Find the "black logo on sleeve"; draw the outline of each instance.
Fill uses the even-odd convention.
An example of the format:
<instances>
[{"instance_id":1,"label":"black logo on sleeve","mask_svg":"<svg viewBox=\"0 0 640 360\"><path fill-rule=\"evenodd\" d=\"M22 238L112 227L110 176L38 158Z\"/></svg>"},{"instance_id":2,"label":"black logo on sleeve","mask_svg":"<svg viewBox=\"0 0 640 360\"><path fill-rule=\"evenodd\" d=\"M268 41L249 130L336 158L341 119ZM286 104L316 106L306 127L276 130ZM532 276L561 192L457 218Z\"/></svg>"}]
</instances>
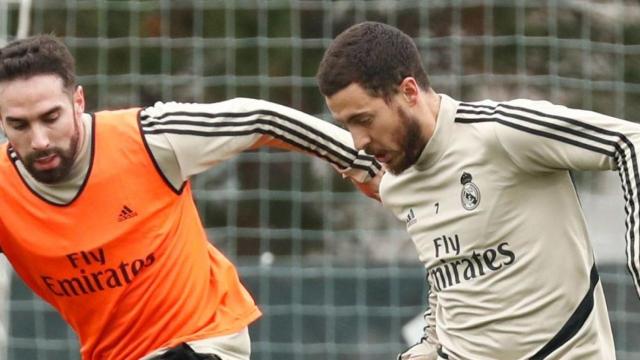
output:
<instances>
[{"instance_id":1,"label":"black logo on sleeve","mask_svg":"<svg viewBox=\"0 0 640 360\"><path fill-rule=\"evenodd\" d=\"M472 181L472 175L464 171L460 179L461 185L462 183L461 200L462 206L467 210L471 210L475 209L479 205L480 199L480 191L478 187Z\"/></svg>"}]
</instances>

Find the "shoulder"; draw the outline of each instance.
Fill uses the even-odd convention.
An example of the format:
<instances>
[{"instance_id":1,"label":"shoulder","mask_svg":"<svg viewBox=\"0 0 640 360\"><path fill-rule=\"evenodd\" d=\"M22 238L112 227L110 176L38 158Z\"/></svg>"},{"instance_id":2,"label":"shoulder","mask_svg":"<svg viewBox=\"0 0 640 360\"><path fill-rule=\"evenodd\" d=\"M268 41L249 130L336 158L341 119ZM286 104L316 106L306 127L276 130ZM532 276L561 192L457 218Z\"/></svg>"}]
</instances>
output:
<instances>
[{"instance_id":1,"label":"shoulder","mask_svg":"<svg viewBox=\"0 0 640 360\"><path fill-rule=\"evenodd\" d=\"M141 119L147 119L149 118L160 119L172 114L178 113L182 111L193 110L193 104L173 102L157 102L152 105L144 108L143 108L141 112Z\"/></svg>"},{"instance_id":2,"label":"shoulder","mask_svg":"<svg viewBox=\"0 0 640 360\"><path fill-rule=\"evenodd\" d=\"M485 100L477 102L461 102L458 108L455 121L459 124L471 124L479 129L485 127L493 134L495 139L503 139L514 138L516 142L520 137L539 133L543 127L548 127L551 123L559 121L566 117L575 116L575 110L543 100L516 99L505 101L499 101Z\"/></svg>"},{"instance_id":3,"label":"shoulder","mask_svg":"<svg viewBox=\"0 0 640 360\"><path fill-rule=\"evenodd\" d=\"M548 101L542 100L518 99L502 101L485 100L474 102L460 102L456 114L456 123L497 122L502 119L527 117L531 117L535 115L543 115L547 112L556 113L569 109L563 106L555 105Z\"/></svg>"},{"instance_id":4,"label":"shoulder","mask_svg":"<svg viewBox=\"0 0 640 360\"><path fill-rule=\"evenodd\" d=\"M265 108L275 105L266 101L256 99L239 97L218 102L206 103L169 102L157 102L152 105L147 107L142 110L142 114L147 117L165 117L172 114L206 114L217 113L221 114L230 113L239 113L254 110L258 107Z\"/></svg>"}]
</instances>

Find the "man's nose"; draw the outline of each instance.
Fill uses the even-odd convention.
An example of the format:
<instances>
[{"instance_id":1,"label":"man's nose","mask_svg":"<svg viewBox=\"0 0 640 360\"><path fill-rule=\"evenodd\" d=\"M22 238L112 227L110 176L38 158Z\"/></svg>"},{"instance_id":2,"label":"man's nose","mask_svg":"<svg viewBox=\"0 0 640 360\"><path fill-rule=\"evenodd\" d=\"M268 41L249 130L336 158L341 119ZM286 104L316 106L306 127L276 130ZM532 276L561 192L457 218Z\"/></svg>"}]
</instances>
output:
<instances>
[{"instance_id":1,"label":"man's nose","mask_svg":"<svg viewBox=\"0 0 640 360\"><path fill-rule=\"evenodd\" d=\"M32 127L31 132L31 146L33 150L43 150L49 148L50 142L48 132L44 127L36 125Z\"/></svg>"},{"instance_id":2,"label":"man's nose","mask_svg":"<svg viewBox=\"0 0 640 360\"><path fill-rule=\"evenodd\" d=\"M361 129L350 129L351 133L356 149L361 150L365 148L371 141L370 137L367 132Z\"/></svg>"}]
</instances>

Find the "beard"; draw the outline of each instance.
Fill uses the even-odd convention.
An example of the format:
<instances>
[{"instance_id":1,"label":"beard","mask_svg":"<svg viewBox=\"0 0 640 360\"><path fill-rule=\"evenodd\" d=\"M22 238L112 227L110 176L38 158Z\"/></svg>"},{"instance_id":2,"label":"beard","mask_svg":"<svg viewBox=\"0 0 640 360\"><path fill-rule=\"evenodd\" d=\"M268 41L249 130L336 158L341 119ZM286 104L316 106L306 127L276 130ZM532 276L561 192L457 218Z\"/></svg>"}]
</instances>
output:
<instances>
[{"instance_id":1,"label":"beard","mask_svg":"<svg viewBox=\"0 0 640 360\"><path fill-rule=\"evenodd\" d=\"M400 144L401 152L397 160L387 164L387 170L395 175L399 175L407 169L415 164L419 158L427 143L427 139L424 137L421 125L417 118L409 115L402 109L398 107L398 114L400 121L400 130L397 139L398 144Z\"/></svg>"},{"instance_id":2,"label":"beard","mask_svg":"<svg viewBox=\"0 0 640 360\"><path fill-rule=\"evenodd\" d=\"M66 178L70 173L78 150L78 146L80 135L78 124L74 115L74 132L70 140L69 149L63 149L59 147L54 147L41 151L37 151L27 155L24 159L21 159L26 169L34 179L42 183L51 184L60 182ZM56 154L60 159L60 163L56 168L44 170L40 170L35 167L35 161L40 158Z\"/></svg>"}]
</instances>

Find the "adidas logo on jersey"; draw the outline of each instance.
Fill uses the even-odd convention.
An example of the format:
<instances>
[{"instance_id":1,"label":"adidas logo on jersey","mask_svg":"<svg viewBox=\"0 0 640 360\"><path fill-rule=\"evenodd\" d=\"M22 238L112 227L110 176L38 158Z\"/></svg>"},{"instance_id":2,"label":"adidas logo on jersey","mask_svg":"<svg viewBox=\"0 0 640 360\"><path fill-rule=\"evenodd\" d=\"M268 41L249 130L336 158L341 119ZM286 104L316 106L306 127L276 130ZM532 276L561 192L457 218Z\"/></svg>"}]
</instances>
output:
<instances>
[{"instance_id":1,"label":"adidas logo on jersey","mask_svg":"<svg viewBox=\"0 0 640 360\"><path fill-rule=\"evenodd\" d=\"M118 216L118 222L121 222L134 217L138 215L137 212L136 212L125 205L123 205L123 207L119 215Z\"/></svg>"},{"instance_id":2,"label":"adidas logo on jersey","mask_svg":"<svg viewBox=\"0 0 640 360\"><path fill-rule=\"evenodd\" d=\"M413 210L414 209L410 209L408 214L406 218L406 226L409 227L416 223L417 221L417 219Z\"/></svg>"}]
</instances>

